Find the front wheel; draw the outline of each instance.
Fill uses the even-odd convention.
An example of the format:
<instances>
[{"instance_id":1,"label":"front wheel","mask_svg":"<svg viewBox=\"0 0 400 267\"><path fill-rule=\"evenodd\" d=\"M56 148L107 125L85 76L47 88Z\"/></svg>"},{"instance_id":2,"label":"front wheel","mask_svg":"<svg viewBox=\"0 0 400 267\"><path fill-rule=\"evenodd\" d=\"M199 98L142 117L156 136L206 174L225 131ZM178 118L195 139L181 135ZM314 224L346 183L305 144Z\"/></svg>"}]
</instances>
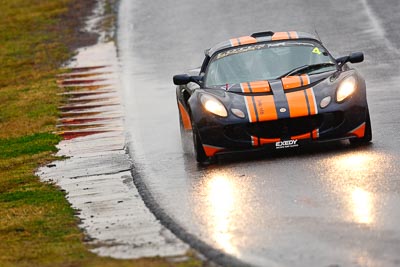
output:
<instances>
[{"instance_id":1,"label":"front wheel","mask_svg":"<svg viewBox=\"0 0 400 267\"><path fill-rule=\"evenodd\" d=\"M191 134L192 134L190 130L185 130L182 119L181 113L179 110L179 115L180 131L181 139L182 149L185 154L191 154L192 152L192 147Z\"/></svg>"},{"instance_id":2,"label":"front wheel","mask_svg":"<svg viewBox=\"0 0 400 267\"><path fill-rule=\"evenodd\" d=\"M205 153L204 149L202 145L198 131L195 127L191 127L193 128L193 140L195 159L196 157L197 162L202 163L206 163L208 159L208 158Z\"/></svg>"},{"instance_id":3,"label":"front wheel","mask_svg":"<svg viewBox=\"0 0 400 267\"><path fill-rule=\"evenodd\" d=\"M349 139L350 143L354 145L366 144L369 143L372 139L372 132L371 123L370 119L369 110L367 109L366 119L365 130L364 136L360 138L355 138Z\"/></svg>"}]
</instances>

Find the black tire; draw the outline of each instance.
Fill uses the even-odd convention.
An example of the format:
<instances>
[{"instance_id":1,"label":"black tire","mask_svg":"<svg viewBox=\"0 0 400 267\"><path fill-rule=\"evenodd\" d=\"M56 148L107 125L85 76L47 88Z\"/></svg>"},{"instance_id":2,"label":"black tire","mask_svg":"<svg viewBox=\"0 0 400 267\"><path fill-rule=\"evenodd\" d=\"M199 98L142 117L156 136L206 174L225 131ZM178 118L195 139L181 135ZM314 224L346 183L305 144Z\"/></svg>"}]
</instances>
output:
<instances>
[{"instance_id":1,"label":"black tire","mask_svg":"<svg viewBox=\"0 0 400 267\"><path fill-rule=\"evenodd\" d=\"M350 143L353 145L358 145L365 144L369 143L372 139L372 131L370 118L369 111L367 108L366 120L365 131L364 137L360 138L353 138L349 139Z\"/></svg>"},{"instance_id":2,"label":"black tire","mask_svg":"<svg viewBox=\"0 0 400 267\"><path fill-rule=\"evenodd\" d=\"M208 162L208 158L206 155L200 139L199 134L196 128L195 127L191 127L193 128L193 139L194 151L195 157L197 162L201 163L205 163Z\"/></svg>"},{"instance_id":3,"label":"black tire","mask_svg":"<svg viewBox=\"0 0 400 267\"><path fill-rule=\"evenodd\" d=\"M192 149L191 132L190 130L185 130L182 119L181 113L179 110L179 117L180 129L181 141L182 149L185 154L189 154L192 153Z\"/></svg>"}]
</instances>

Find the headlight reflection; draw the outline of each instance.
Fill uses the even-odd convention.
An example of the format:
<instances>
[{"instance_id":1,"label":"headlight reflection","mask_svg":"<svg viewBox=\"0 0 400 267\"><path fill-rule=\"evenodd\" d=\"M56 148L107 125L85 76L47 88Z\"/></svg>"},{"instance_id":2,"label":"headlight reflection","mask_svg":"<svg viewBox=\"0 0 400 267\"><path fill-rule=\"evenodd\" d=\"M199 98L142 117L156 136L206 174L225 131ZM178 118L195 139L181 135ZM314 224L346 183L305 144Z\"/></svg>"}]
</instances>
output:
<instances>
[{"instance_id":1,"label":"headlight reflection","mask_svg":"<svg viewBox=\"0 0 400 267\"><path fill-rule=\"evenodd\" d=\"M351 197L353 217L354 219L357 223L366 224L371 224L374 220L374 213L373 209L374 207L374 203L373 194L361 188L354 188L351 192Z\"/></svg>"},{"instance_id":2,"label":"headlight reflection","mask_svg":"<svg viewBox=\"0 0 400 267\"><path fill-rule=\"evenodd\" d=\"M372 155L360 154L350 154L352 155L347 155L339 158L335 160L335 164L336 164L338 169L342 169L342 171L347 173L351 175L352 178L356 178L358 179L363 177L367 173L364 171L368 171L368 168L372 168L374 164Z\"/></svg>"},{"instance_id":3,"label":"headlight reflection","mask_svg":"<svg viewBox=\"0 0 400 267\"><path fill-rule=\"evenodd\" d=\"M232 242L232 233L231 233L233 225L233 214L236 204L237 194L237 190L234 183L227 176L218 174L211 177L207 182L206 189L210 220L212 220L212 225L211 234L214 241L218 244L220 248L229 253L236 253L236 249Z\"/></svg>"},{"instance_id":4,"label":"headlight reflection","mask_svg":"<svg viewBox=\"0 0 400 267\"><path fill-rule=\"evenodd\" d=\"M338 156L328 161L329 168L328 179L333 192L337 195L338 200L344 205L344 216L349 220L356 223L372 225L376 223L377 215L376 217L378 203L377 194L377 189L382 181L380 180L379 173L385 172L388 162L389 162L385 156L378 153L353 152Z\"/></svg>"}]
</instances>

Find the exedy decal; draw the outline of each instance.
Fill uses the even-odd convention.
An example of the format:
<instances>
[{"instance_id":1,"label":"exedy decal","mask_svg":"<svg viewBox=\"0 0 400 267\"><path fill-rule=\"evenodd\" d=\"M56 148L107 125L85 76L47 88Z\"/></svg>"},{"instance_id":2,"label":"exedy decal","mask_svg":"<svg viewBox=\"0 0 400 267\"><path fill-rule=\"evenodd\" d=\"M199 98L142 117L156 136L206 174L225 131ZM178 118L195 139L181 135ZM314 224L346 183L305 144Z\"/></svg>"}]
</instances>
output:
<instances>
[{"instance_id":1,"label":"exedy decal","mask_svg":"<svg viewBox=\"0 0 400 267\"><path fill-rule=\"evenodd\" d=\"M299 146L298 141L299 140L288 140L284 141L280 141L275 143L276 150L277 149L290 148L297 147Z\"/></svg>"}]
</instances>

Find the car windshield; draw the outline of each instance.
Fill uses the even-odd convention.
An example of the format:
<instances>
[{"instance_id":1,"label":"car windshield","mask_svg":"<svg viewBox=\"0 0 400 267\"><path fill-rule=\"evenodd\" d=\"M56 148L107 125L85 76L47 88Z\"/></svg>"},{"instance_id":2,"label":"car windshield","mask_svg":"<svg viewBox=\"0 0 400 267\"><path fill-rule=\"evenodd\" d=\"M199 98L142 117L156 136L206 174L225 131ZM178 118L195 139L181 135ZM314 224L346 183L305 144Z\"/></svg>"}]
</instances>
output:
<instances>
[{"instance_id":1,"label":"car windshield","mask_svg":"<svg viewBox=\"0 0 400 267\"><path fill-rule=\"evenodd\" d=\"M287 75L313 74L335 70L336 66L335 62L329 54L319 43L311 41L284 41L286 42L263 43L229 49L216 54L212 59L206 71L205 80L205 86L210 87L220 85L232 84L262 80L277 79Z\"/></svg>"}]
</instances>

